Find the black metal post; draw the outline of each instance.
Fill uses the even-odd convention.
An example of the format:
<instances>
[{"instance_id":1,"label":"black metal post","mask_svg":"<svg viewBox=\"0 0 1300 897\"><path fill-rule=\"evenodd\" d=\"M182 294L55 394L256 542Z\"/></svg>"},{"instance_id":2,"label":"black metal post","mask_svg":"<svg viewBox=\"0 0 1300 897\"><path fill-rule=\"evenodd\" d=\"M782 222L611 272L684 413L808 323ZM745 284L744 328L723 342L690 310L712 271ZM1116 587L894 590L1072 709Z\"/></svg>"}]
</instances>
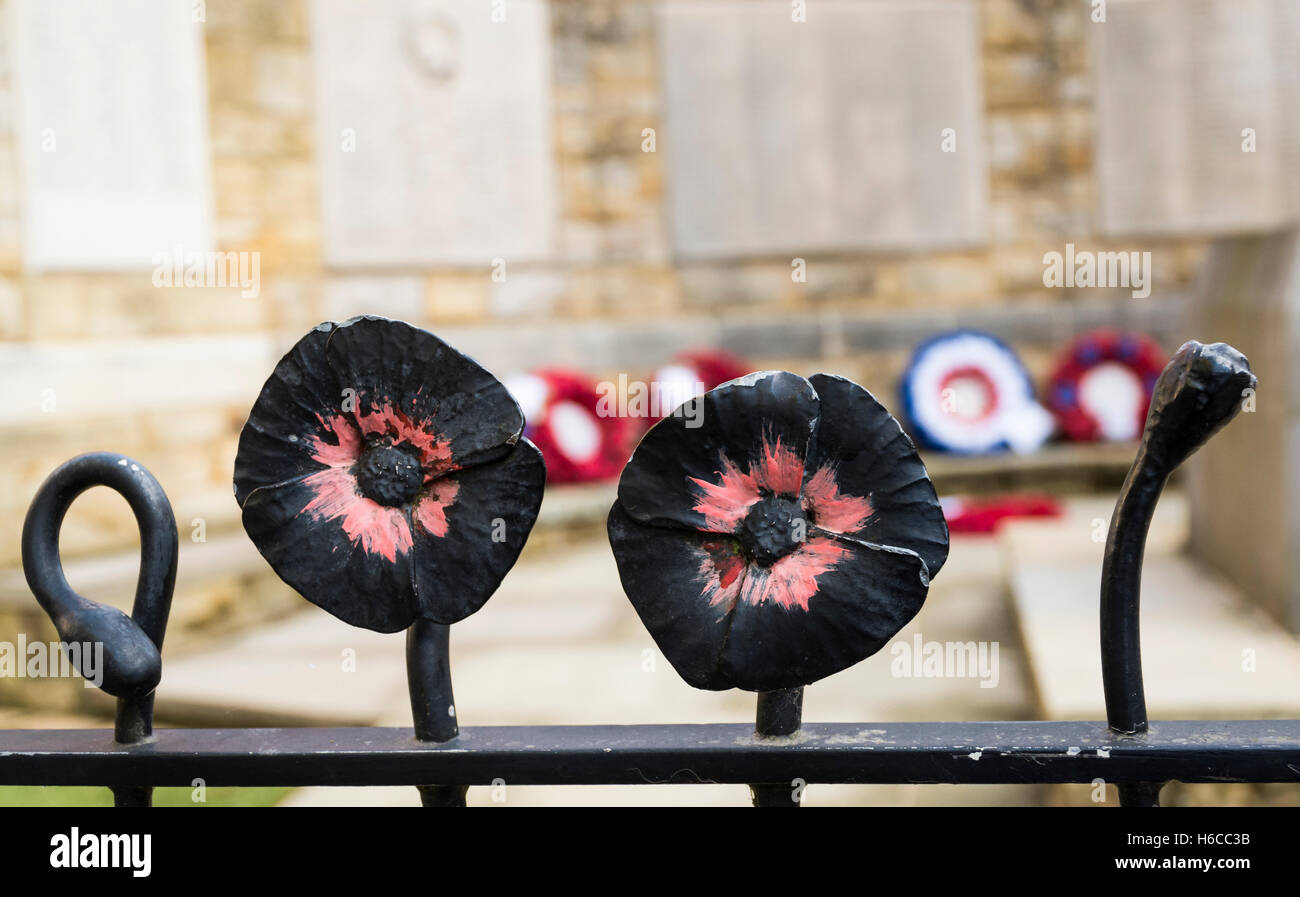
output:
<instances>
[{"instance_id":1,"label":"black metal post","mask_svg":"<svg viewBox=\"0 0 1300 897\"><path fill-rule=\"evenodd\" d=\"M1155 507L1170 473L1149 463L1144 444L1127 475L1113 515L1103 564L1101 596L1101 640L1103 664L1103 681L1108 723L1116 732L1127 735L1146 734L1148 725L1140 651L1140 586L1145 544ZM1122 806L1158 806L1161 783L1117 784L1117 792Z\"/></svg>"},{"instance_id":2,"label":"black metal post","mask_svg":"<svg viewBox=\"0 0 1300 897\"><path fill-rule=\"evenodd\" d=\"M759 693L757 699L755 734L761 738L775 738L793 736L800 729L802 717L803 686ZM793 781L789 783L770 783L750 784L752 801L755 807L799 807L802 789Z\"/></svg>"},{"instance_id":3,"label":"black metal post","mask_svg":"<svg viewBox=\"0 0 1300 897\"><path fill-rule=\"evenodd\" d=\"M1144 446L1126 476L1112 519L1103 563L1100 605L1104 689L1108 722L1118 733L1133 734L1145 732L1148 726L1140 653L1140 590L1144 548L1154 510L1169 473L1151 466Z\"/></svg>"},{"instance_id":4,"label":"black metal post","mask_svg":"<svg viewBox=\"0 0 1300 897\"><path fill-rule=\"evenodd\" d=\"M125 745L138 744L150 741L153 734L152 721L155 694L151 693L138 698L123 697L118 699L114 735L115 742ZM123 785L111 787L116 807L152 807L153 787Z\"/></svg>"},{"instance_id":5,"label":"black metal post","mask_svg":"<svg viewBox=\"0 0 1300 897\"><path fill-rule=\"evenodd\" d=\"M459 731L452 688L449 643L450 626L418 618L407 631L407 661L408 683L416 739L423 742L444 743L458 737ZM467 786L451 784L417 785L424 807L465 807Z\"/></svg>"},{"instance_id":6,"label":"black metal post","mask_svg":"<svg viewBox=\"0 0 1300 897\"><path fill-rule=\"evenodd\" d=\"M1108 725L1122 736L1144 736L1148 729L1140 651L1140 589L1144 548L1154 510L1167 480L1176 468L1240 412L1245 394L1255 388L1256 381L1243 354L1221 342L1207 346L1191 340L1172 358L1155 385L1141 444L1121 490L1112 519L1103 562L1100 597L1101 661ZM1121 804L1156 806L1162 782L1118 786Z\"/></svg>"}]
</instances>

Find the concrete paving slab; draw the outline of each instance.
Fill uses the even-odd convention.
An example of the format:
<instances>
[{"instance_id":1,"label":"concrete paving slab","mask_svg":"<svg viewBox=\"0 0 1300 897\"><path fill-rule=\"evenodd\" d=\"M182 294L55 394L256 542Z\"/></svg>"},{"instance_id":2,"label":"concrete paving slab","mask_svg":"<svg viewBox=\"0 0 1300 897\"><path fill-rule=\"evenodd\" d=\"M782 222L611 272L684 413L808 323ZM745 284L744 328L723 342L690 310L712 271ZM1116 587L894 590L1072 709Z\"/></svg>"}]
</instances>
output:
<instances>
[{"instance_id":1,"label":"concrete paving slab","mask_svg":"<svg viewBox=\"0 0 1300 897\"><path fill-rule=\"evenodd\" d=\"M303 601L300 613L241 634L228 643L203 652L166 660L156 710L158 717L197 725L359 725L375 723L392 703L406 701L405 634L381 634L351 627ZM617 612L625 603L607 547L592 546L535 559L516 566L484 610L453 628L452 642L458 689L465 672L459 668L486 647L526 656L532 645L597 640L617 622ZM555 662L544 651L542 662ZM494 672L488 682L500 679Z\"/></svg>"},{"instance_id":2,"label":"concrete paving slab","mask_svg":"<svg viewBox=\"0 0 1300 897\"><path fill-rule=\"evenodd\" d=\"M1142 648L1148 708L1152 718L1290 717L1300 714L1300 696L1294 685L1300 678L1300 644L1233 586L1178 550L1186 543L1186 504L1175 494L1162 501L1152 525L1142 584ZM1099 646L1099 591L1104 543L1090 538L1098 502L1079 502L1060 521L1022 521L1004 529L1003 542L1009 556L1011 592L1043 716L1052 719L1104 719Z\"/></svg>"}]
</instances>

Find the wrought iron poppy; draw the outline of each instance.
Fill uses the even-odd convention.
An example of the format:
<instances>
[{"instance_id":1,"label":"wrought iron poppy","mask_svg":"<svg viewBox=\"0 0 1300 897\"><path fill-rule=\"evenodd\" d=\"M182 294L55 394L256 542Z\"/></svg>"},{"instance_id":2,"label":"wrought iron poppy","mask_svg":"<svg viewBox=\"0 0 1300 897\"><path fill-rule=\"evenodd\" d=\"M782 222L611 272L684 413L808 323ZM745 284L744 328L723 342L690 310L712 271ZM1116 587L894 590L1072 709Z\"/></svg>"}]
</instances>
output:
<instances>
[{"instance_id":1,"label":"wrought iron poppy","mask_svg":"<svg viewBox=\"0 0 1300 897\"><path fill-rule=\"evenodd\" d=\"M726 383L656 424L643 438L623 472L607 526L624 589L664 655L688 683L699 688L769 691L805 685L848 667L881 649L918 611L948 552L948 531L934 490L911 441L886 409L866 390L847 379L823 374L806 379L787 372L760 372Z\"/></svg>"},{"instance_id":2,"label":"wrought iron poppy","mask_svg":"<svg viewBox=\"0 0 1300 897\"><path fill-rule=\"evenodd\" d=\"M248 534L279 576L307 599L350 624L391 633L421 620L450 625L482 607L515 561L536 518L546 473L539 451L522 436L523 414L502 384L486 370L433 335L403 322L363 315L340 324L323 323L302 338L278 364L264 386L241 433L234 475L235 493Z\"/></svg>"}]
</instances>

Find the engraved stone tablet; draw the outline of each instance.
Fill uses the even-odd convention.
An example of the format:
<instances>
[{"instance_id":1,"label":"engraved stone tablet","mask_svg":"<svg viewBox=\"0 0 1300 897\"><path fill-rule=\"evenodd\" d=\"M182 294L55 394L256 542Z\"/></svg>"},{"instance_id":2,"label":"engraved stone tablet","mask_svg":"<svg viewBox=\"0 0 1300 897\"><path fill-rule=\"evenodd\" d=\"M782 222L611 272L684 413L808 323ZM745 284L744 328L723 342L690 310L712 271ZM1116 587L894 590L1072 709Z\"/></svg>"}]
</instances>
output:
<instances>
[{"instance_id":1,"label":"engraved stone tablet","mask_svg":"<svg viewBox=\"0 0 1300 897\"><path fill-rule=\"evenodd\" d=\"M662 4L658 26L665 109L659 151L667 153L672 236L679 255L700 257L971 244L984 239L987 200L977 4L944 0L832 0L807 4L806 22L792 21L792 4L780 0L708 0ZM945 128L951 130L956 152L944 152Z\"/></svg>"},{"instance_id":2,"label":"engraved stone tablet","mask_svg":"<svg viewBox=\"0 0 1300 897\"><path fill-rule=\"evenodd\" d=\"M330 265L367 267L459 264L488 267L495 257L513 261L548 257L553 241L555 194L552 134L550 43L547 7L539 0L509 0L501 5L433 0L407 0L378 4L355 0L313 0L312 11L317 96L318 142L325 259Z\"/></svg>"},{"instance_id":3,"label":"engraved stone tablet","mask_svg":"<svg viewBox=\"0 0 1300 897\"><path fill-rule=\"evenodd\" d=\"M19 138L24 177L24 261L32 269L124 269L153 267L156 253L203 252L211 250L211 184L207 132L208 108L202 48L203 24L194 20L191 4L166 0L60 0L13 0Z\"/></svg>"},{"instance_id":4,"label":"engraved stone tablet","mask_svg":"<svg viewBox=\"0 0 1300 897\"><path fill-rule=\"evenodd\" d=\"M1097 94L1097 165L1100 226L1108 233L1195 233L1241 231L1283 226L1300 212L1300 127L1296 122L1300 75L1295 48L1300 38L1300 5L1291 0L1110 0L1105 23L1090 23Z\"/></svg>"}]
</instances>

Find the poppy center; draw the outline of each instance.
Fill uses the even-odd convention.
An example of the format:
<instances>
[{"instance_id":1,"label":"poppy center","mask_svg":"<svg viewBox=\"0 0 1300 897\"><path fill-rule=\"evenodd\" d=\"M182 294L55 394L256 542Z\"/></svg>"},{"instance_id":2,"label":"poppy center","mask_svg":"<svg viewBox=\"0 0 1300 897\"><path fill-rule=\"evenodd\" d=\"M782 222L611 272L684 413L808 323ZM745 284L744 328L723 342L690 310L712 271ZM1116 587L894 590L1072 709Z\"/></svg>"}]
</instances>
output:
<instances>
[{"instance_id":1,"label":"poppy center","mask_svg":"<svg viewBox=\"0 0 1300 897\"><path fill-rule=\"evenodd\" d=\"M762 498L751 506L737 535L750 557L761 566L769 566L794 551L805 541L807 524L799 499L771 494Z\"/></svg>"},{"instance_id":2,"label":"poppy center","mask_svg":"<svg viewBox=\"0 0 1300 897\"><path fill-rule=\"evenodd\" d=\"M409 452L397 447L380 443L373 445L364 450L357 463L355 473L360 490L364 496L382 505L396 506L408 503L416 496L423 482L423 472L419 461Z\"/></svg>"}]
</instances>

